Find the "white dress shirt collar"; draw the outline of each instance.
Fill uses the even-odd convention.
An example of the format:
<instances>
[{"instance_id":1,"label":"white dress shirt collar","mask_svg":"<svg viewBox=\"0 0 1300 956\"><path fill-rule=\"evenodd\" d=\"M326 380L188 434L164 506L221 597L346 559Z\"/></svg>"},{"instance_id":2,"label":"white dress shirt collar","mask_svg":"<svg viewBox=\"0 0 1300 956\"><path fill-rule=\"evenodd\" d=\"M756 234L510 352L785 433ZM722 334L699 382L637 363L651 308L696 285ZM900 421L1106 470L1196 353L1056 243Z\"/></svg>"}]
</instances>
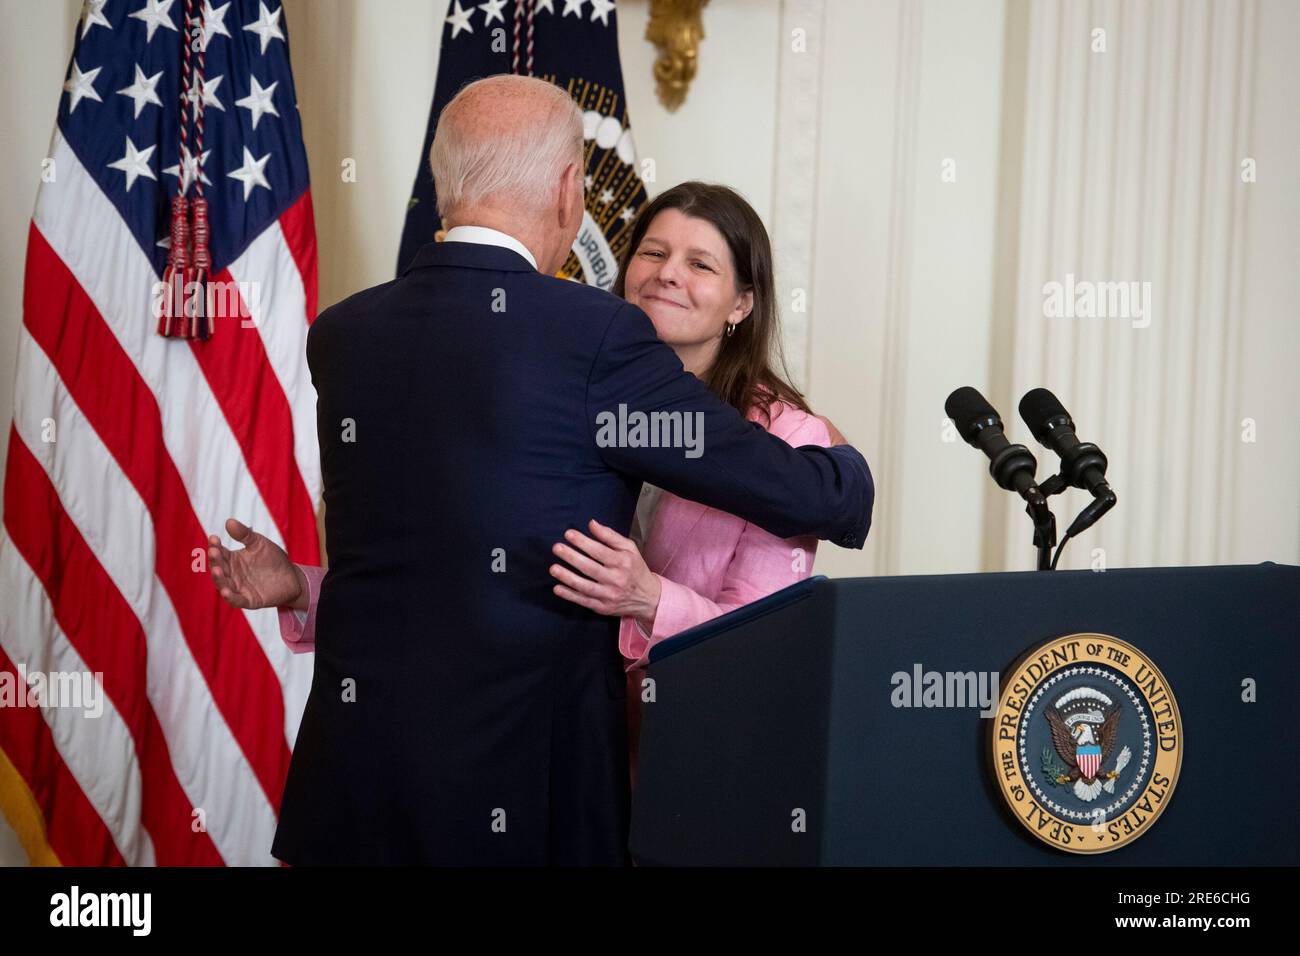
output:
<instances>
[{"instance_id":1,"label":"white dress shirt collar","mask_svg":"<svg viewBox=\"0 0 1300 956\"><path fill-rule=\"evenodd\" d=\"M533 255L524 244L512 236L497 230L487 227L468 225L457 225L446 232L443 241L450 242L463 242L496 246L512 250L522 256L533 268L537 270L537 264Z\"/></svg>"}]
</instances>

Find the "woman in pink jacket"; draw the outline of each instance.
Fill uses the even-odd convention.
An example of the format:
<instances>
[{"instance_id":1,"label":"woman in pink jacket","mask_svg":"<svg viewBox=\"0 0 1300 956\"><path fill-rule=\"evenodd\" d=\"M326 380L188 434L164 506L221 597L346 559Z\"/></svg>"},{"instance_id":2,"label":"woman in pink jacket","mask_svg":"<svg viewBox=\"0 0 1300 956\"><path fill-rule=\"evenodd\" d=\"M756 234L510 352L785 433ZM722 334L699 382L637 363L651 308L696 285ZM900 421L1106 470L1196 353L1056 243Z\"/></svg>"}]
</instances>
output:
<instances>
[{"instance_id":1,"label":"woman in pink jacket","mask_svg":"<svg viewBox=\"0 0 1300 956\"><path fill-rule=\"evenodd\" d=\"M688 181L656 197L637 215L613 291L643 310L686 368L750 419L793 446L843 442L829 422L813 415L804 399L783 374L770 242L760 218L740 195L723 186ZM621 617L620 646L628 667L630 751L635 763L642 671L650 647L666 638L792 584L810 574L817 544L814 538L780 539L740 518L645 485L629 538L592 520L585 532L573 528L552 548L558 561L551 567L556 595L599 613ZM296 594L295 608L280 608L281 635L298 653L314 649L314 615L323 569L267 560L274 544L232 519L226 529L246 550L229 552L215 536L209 539L213 578L223 598L238 607L273 606L272 594Z\"/></svg>"},{"instance_id":2,"label":"woman in pink jacket","mask_svg":"<svg viewBox=\"0 0 1300 956\"><path fill-rule=\"evenodd\" d=\"M687 181L650 201L637 217L613 291L648 314L661 340L672 347L685 367L746 416L793 446L833 443L827 422L813 415L804 399L783 374L770 242L760 218L743 198L727 187ZM736 516L645 485L629 538L593 520L586 532L572 528L552 549L559 562L551 566L555 594L598 613L621 617L620 648L627 662L630 748L635 765L642 673L650 647L666 638L792 584L810 574L817 544L814 538L781 539Z\"/></svg>"}]
</instances>

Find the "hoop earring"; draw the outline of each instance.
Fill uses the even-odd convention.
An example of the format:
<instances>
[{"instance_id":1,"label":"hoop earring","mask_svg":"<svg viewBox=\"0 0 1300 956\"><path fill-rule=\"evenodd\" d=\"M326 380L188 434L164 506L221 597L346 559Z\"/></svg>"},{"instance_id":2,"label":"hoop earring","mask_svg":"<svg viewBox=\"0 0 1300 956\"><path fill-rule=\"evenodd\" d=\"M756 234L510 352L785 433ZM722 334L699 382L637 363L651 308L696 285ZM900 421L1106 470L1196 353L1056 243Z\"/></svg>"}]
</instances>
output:
<instances>
[{"instance_id":1,"label":"hoop earring","mask_svg":"<svg viewBox=\"0 0 1300 956\"><path fill-rule=\"evenodd\" d=\"M725 335L728 338L732 337L735 331L735 323L727 323L727 327Z\"/></svg>"}]
</instances>

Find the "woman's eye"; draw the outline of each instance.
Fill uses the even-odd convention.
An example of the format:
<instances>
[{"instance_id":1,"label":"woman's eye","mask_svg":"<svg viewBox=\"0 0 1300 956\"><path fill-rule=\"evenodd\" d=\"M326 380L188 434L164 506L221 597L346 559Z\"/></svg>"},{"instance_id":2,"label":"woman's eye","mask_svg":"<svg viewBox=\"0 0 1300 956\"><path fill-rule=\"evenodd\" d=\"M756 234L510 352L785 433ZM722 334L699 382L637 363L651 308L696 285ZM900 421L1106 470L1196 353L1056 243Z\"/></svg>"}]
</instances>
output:
<instances>
[{"instance_id":1,"label":"woman's eye","mask_svg":"<svg viewBox=\"0 0 1300 956\"><path fill-rule=\"evenodd\" d=\"M710 272L714 271L709 265L700 261L697 261L692 264L706 271Z\"/></svg>"},{"instance_id":2,"label":"woman's eye","mask_svg":"<svg viewBox=\"0 0 1300 956\"><path fill-rule=\"evenodd\" d=\"M662 255L658 251L652 250L646 250L641 252L641 255L648 257L656 257Z\"/></svg>"}]
</instances>

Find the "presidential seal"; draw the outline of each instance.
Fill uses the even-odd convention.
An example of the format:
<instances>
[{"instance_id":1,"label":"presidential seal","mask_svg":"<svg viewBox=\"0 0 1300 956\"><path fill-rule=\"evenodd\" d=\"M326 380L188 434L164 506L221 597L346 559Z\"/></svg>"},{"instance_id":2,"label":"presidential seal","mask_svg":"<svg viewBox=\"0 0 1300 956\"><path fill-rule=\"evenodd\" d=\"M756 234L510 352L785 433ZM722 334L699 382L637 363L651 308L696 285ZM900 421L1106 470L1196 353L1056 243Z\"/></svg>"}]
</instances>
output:
<instances>
[{"instance_id":1,"label":"presidential seal","mask_svg":"<svg viewBox=\"0 0 1300 956\"><path fill-rule=\"evenodd\" d=\"M1182 755L1182 725L1173 692L1156 666L1136 647L1108 635L1081 632L1052 640L1030 650L1010 672L992 724L992 767L1000 790L1017 820L1040 840L1058 849L1075 853L1101 853L1120 848L1149 830L1170 800L1177 781Z\"/></svg>"}]
</instances>

